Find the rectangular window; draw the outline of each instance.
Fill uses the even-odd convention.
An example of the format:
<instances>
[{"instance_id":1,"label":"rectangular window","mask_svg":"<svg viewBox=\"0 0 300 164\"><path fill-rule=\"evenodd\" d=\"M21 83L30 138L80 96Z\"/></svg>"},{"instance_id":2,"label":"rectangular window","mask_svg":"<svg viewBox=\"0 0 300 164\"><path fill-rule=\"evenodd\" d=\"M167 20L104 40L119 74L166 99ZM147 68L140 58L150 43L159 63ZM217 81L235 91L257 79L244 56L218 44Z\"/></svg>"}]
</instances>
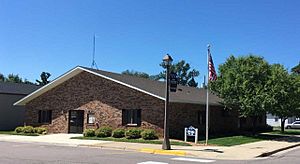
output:
<instances>
[{"instance_id":1,"label":"rectangular window","mask_svg":"<svg viewBox=\"0 0 300 164\"><path fill-rule=\"evenodd\" d=\"M206 121L206 112L204 111L198 111L198 123L201 125L205 125Z\"/></svg>"},{"instance_id":2,"label":"rectangular window","mask_svg":"<svg viewBox=\"0 0 300 164\"><path fill-rule=\"evenodd\" d=\"M52 120L52 110L39 110L38 122L40 123L44 123L51 124Z\"/></svg>"},{"instance_id":3,"label":"rectangular window","mask_svg":"<svg viewBox=\"0 0 300 164\"><path fill-rule=\"evenodd\" d=\"M94 124L95 122L95 114L94 113L91 113L87 114L87 123L90 124Z\"/></svg>"},{"instance_id":4,"label":"rectangular window","mask_svg":"<svg viewBox=\"0 0 300 164\"><path fill-rule=\"evenodd\" d=\"M261 124L263 121L263 116L260 116L258 119L259 123Z\"/></svg>"},{"instance_id":5,"label":"rectangular window","mask_svg":"<svg viewBox=\"0 0 300 164\"><path fill-rule=\"evenodd\" d=\"M122 112L122 123L123 125L134 126L140 126L141 124L141 109L123 109Z\"/></svg>"},{"instance_id":6,"label":"rectangular window","mask_svg":"<svg viewBox=\"0 0 300 164\"><path fill-rule=\"evenodd\" d=\"M223 109L222 112L222 116L225 117L229 117L230 115L229 110L227 109Z\"/></svg>"}]
</instances>

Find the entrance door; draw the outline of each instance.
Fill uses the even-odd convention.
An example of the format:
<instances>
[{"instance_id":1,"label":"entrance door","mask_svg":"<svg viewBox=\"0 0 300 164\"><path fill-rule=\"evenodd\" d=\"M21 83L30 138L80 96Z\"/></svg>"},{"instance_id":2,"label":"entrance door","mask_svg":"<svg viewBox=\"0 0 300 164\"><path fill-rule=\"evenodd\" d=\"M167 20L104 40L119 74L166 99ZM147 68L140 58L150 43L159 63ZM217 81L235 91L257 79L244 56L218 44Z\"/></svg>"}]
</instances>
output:
<instances>
[{"instance_id":1,"label":"entrance door","mask_svg":"<svg viewBox=\"0 0 300 164\"><path fill-rule=\"evenodd\" d=\"M84 111L82 110L70 110L69 113L69 133L83 133L83 129L84 117Z\"/></svg>"}]
</instances>

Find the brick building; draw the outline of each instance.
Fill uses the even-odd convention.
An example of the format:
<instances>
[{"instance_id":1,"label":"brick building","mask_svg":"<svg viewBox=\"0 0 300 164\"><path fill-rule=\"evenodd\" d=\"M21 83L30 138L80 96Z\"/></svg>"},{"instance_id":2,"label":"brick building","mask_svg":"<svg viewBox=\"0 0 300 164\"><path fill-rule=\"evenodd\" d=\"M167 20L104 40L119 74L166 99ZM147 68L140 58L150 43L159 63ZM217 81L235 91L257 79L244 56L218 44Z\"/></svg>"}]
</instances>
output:
<instances>
[{"instance_id":1,"label":"brick building","mask_svg":"<svg viewBox=\"0 0 300 164\"><path fill-rule=\"evenodd\" d=\"M25 105L26 109L26 124L28 125L48 127L49 132L56 133L80 133L87 128L93 128L106 125L115 128L124 128L137 127L154 129L161 135L163 131L165 82L153 81L148 79L113 73L79 66L64 74L45 86L32 93L15 103L15 105ZM183 128L191 125L200 129L200 135L204 135L205 127L205 110L206 90L178 85L177 92L171 92L170 97L170 133L171 137L183 137ZM223 106L219 104L220 100L217 96L210 94L210 131L213 133L219 133L237 131L241 127L249 126L246 124L242 126L237 112L224 110ZM261 121L260 125L265 125L265 121Z\"/></svg>"}]
</instances>

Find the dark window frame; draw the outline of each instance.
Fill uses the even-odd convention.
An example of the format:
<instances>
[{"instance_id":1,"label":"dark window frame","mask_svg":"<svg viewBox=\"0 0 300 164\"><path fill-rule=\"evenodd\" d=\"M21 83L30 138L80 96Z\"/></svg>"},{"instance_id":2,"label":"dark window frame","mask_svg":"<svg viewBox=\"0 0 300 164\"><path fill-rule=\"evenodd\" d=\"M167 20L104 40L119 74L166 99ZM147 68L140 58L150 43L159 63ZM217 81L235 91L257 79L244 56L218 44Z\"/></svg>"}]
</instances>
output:
<instances>
[{"instance_id":1,"label":"dark window frame","mask_svg":"<svg viewBox=\"0 0 300 164\"><path fill-rule=\"evenodd\" d=\"M141 126L141 109L122 109L122 125L125 126Z\"/></svg>"},{"instance_id":2,"label":"dark window frame","mask_svg":"<svg viewBox=\"0 0 300 164\"><path fill-rule=\"evenodd\" d=\"M52 110L39 110L38 115L38 123L43 124L51 124L52 122Z\"/></svg>"}]
</instances>

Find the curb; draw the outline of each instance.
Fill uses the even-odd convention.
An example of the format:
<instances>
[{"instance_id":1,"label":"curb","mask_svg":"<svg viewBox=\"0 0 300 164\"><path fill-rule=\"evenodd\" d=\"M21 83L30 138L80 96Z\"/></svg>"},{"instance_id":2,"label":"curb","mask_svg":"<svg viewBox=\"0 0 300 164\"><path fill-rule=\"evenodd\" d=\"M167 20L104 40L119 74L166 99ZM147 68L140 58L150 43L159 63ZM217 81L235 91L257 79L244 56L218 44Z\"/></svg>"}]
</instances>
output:
<instances>
[{"instance_id":1,"label":"curb","mask_svg":"<svg viewBox=\"0 0 300 164\"><path fill-rule=\"evenodd\" d=\"M83 145L79 145L77 146L86 147L96 148L105 149L118 150L133 151L138 151L139 149L132 148L128 147L111 146L101 145L89 145L81 144Z\"/></svg>"},{"instance_id":2,"label":"curb","mask_svg":"<svg viewBox=\"0 0 300 164\"><path fill-rule=\"evenodd\" d=\"M282 151L293 148L299 146L300 146L300 142L299 144L292 145L287 147L282 148L272 151L264 153L260 154L262 155L256 156L256 158L261 157L266 157L272 155L281 151Z\"/></svg>"},{"instance_id":3,"label":"curb","mask_svg":"<svg viewBox=\"0 0 300 164\"><path fill-rule=\"evenodd\" d=\"M167 155L183 156L186 156L187 152L186 154L186 151L170 150L164 150L156 149L146 148L142 148L144 149L140 149L139 152L146 153L154 154Z\"/></svg>"}]
</instances>

